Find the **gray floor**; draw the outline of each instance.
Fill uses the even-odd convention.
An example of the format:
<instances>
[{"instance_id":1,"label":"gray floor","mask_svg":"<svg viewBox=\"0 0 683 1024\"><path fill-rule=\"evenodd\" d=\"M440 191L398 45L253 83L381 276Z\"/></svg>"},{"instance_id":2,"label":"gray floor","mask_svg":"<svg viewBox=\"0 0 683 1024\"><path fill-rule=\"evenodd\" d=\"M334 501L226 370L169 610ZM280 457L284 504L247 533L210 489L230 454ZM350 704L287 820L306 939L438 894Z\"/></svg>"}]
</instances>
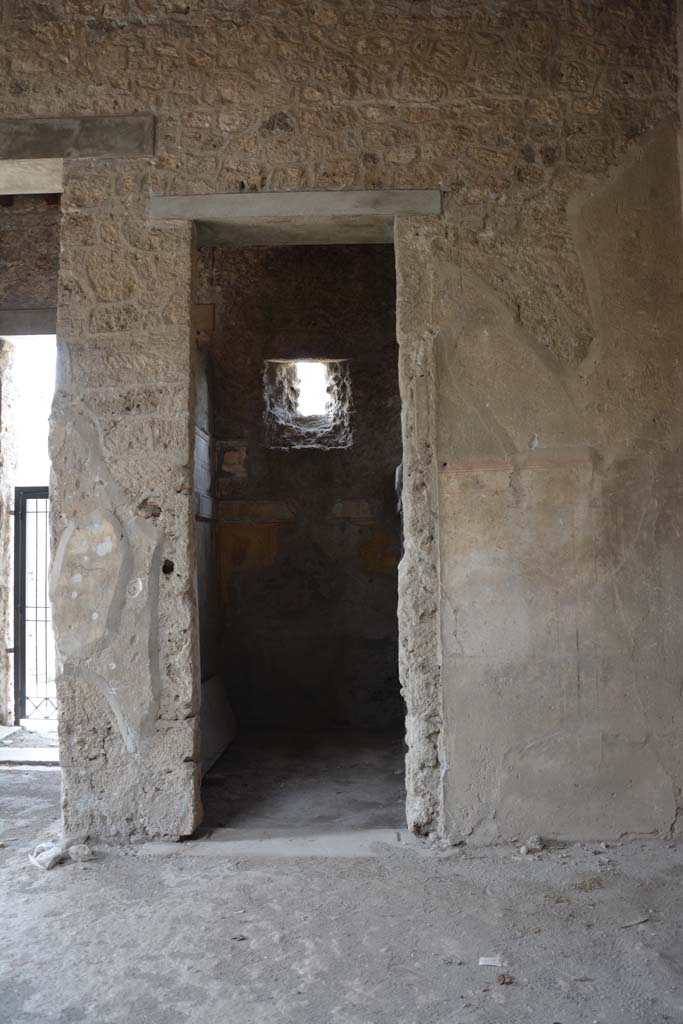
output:
<instances>
[{"instance_id":1,"label":"gray floor","mask_svg":"<svg viewBox=\"0 0 683 1024\"><path fill-rule=\"evenodd\" d=\"M405 827L404 743L400 737L339 733L322 734L266 734L239 736L206 776L203 783L204 825L209 828L276 829L281 831L313 828L317 831Z\"/></svg>"},{"instance_id":2,"label":"gray floor","mask_svg":"<svg viewBox=\"0 0 683 1024\"><path fill-rule=\"evenodd\" d=\"M56 730L47 732L26 729L20 726L0 726L0 748L19 748L23 747L52 748L58 748L58 738Z\"/></svg>"},{"instance_id":3,"label":"gray floor","mask_svg":"<svg viewBox=\"0 0 683 1024\"><path fill-rule=\"evenodd\" d=\"M214 839L176 844L177 854L150 858L140 847L114 848L95 843L96 860L42 871L30 864L27 854L34 843L47 839L59 826L60 770L0 769L0 1019L8 1024L308 1024L670 1024L683 1020L683 843L655 839L626 842L605 849L589 844L554 846L537 856L521 856L516 847L438 849L427 843L375 845L372 854L353 858L279 858L230 856ZM498 956L504 968L479 966L479 957ZM495 983L501 970L515 979L509 986Z\"/></svg>"},{"instance_id":4,"label":"gray floor","mask_svg":"<svg viewBox=\"0 0 683 1024\"><path fill-rule=\"evenodd\" d=\"M0 766L25 764L32 765L57 765L59 761L58 737L56 731L44 732L30 731L22 727L14 727L0 726Z\"/></svg>"}]
</instances>

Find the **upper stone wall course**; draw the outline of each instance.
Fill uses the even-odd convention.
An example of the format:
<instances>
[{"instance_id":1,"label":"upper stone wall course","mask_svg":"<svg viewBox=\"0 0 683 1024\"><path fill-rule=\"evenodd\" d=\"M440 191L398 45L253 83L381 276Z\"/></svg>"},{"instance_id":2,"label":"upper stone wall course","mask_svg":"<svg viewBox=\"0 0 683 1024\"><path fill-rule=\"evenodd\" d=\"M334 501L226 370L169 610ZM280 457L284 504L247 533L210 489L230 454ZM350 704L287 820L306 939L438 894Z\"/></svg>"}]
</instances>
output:
<instances>
[{"instance_id":1,"label":"upper stone wall course","mask_svg":"<svg viewBox=\"0 0 683 1024\"><path fill-rule=\"evenodd\" d=\"M592 337L588 307L565 212L568 198L612 166L631 143L677 107L673 0L625 0L611 5L584 0L537 0L449 3L379 0L360 5L353 2L200 2L191 4L114 1L95 6L89 2L29 0L5 6L3 32L7 43L5 117L147 113L157 116L157 158L105 165L80 160L73 163L64 209L116 208L115 198L138 194L323 189L440 188L450 193L463 259L517 305L520 322L561 359L575 363L585 356Z\"/></svg>"}]
</instances>

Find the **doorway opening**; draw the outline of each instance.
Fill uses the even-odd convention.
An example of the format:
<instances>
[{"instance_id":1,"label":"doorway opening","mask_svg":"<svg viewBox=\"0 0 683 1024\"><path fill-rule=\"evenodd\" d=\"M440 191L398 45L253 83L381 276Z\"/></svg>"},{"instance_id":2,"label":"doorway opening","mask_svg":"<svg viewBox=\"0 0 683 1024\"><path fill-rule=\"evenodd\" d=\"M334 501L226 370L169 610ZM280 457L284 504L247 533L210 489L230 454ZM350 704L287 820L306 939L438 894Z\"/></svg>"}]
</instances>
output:
<instances>
[{"instance_id":1,"label":"doorway opening","mask_svg":"<svg viewBox=\"0 0 683 1024\"><path fill-rule=\"evenodd\" d=\"M2 596L2 625L4 636L3 670L6 719L37 733L54 734L57 725L56 662L48 588L50 558L48 425L55 384L56 340L54 335L3 336L0 340L2 460L0 483L2 490L2 559L7 569Z\"/></svg>"},{"instance_id":2,"label":"doorway opening","mask_svg":"<svg viewBox=\"0 0 683 1024\"><path fill-rule=\"evenodd\" d=\"M202 676L202 749L204 824L209 827L290 829L401 828L404 823L405 708L399 685L397 605L401 529L395 482L402 458L394 256L392 244L200 249L196 303L214 306L214 330L198 333L195 468L198 609Z\"/></svg>"}]
</instances>

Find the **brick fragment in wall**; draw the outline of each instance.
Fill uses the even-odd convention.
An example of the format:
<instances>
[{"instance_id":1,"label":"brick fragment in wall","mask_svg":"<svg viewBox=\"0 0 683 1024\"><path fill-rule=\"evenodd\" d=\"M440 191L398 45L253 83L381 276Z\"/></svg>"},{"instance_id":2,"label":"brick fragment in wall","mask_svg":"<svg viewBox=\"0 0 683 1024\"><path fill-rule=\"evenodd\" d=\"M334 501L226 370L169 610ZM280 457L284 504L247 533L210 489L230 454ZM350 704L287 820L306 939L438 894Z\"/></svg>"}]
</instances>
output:
<instances>
[{"instance_id":1,"label":"brick fragment in wall","mask_svg":"<svg viewBox=\"0 0 683 1024\"><path fill-rule=\"evenodd\" d=\"M229 479L238 480L246 479L247 475L247 448L244 446L233 448L222 448L220 451L220 459L219 472L221 476Z\"/></svg>"}]
</instances>

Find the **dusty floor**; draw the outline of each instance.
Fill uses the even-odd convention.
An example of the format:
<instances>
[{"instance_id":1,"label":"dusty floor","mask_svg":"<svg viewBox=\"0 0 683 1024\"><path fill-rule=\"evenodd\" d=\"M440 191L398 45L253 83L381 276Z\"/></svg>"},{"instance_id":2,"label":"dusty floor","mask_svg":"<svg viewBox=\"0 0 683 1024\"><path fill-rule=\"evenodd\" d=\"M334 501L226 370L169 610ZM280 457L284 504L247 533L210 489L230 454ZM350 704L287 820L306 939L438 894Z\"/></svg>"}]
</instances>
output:
<instances>
[{"instance_id":1,"label":"dusty floor","mask_svg":"<svg viewBox=\"0 0 683 1024\"><path fill-rule=\"evenodd\" d=\"M637 841L605 849L584 845L552 849L523 859L514 848L434 850L425 845L377 844L374 856L362 858L236 859L212 839L176 845L171 856L151 856L142 848L98 848L95 862L63 865L46 874L29 864L27 850L58 827L59 771L12 769L0 771L2 950L0 1017L9 1024L90 1022L100 1024L332 1024L592 1024L683 1021L683 846L662 841ZM497 968L478 967L479 956L500 954L514 984L496 985Z\"/></svg>"},{"instance_id":2,"label":"dusty floor","mask_svg":"<svg viewBox=\"0 0 683 1024\"><path fill-rule=\"evenodd\" d=\"M0 731L0 766L13 764L40 765L59 765L59 745L56 731L38 732L20 727L11 727L1 726Z\"/></svg>"},{"instance_id":3,"label":"dusty floor","mask_svg":"<svg viewBox=\"0 0 683 1024\"><path fill-rule=\"evenodd\" d=\"M0 748L13 748L20 747L53 748L58 746L58 739L56 730L52 731L42 731L28 730L22 727L0 727Z\"/></svg>"},{"instance_id":4,"label":"dusty floor","mask_svg":"<svg viewBox=\"0 0 683 1024\"><path fill-rule=\"evenodd\" d=\"M404 827L404 746L402 738L340 732L324 734L269 734L239 736L205 777L202 795L206 827L231 827L286 828L302 826L326 829Z\"/></svg>"}]
</instances>

